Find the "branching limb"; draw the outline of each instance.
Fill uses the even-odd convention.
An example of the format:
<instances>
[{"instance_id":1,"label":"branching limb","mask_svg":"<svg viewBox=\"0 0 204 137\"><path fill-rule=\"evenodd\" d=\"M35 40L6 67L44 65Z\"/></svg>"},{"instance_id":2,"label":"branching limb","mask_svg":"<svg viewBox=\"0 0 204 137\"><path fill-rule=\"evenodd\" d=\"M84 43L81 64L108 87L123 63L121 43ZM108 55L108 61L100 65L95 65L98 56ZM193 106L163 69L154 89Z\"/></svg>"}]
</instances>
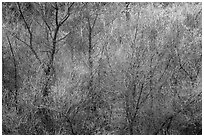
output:
<instances>
[{"instance_id":1,"label":"branching limb","mask_svg":"<svg viewBox=\"0 0 204 137\"><path fill-rule=\"evenodd\" d=\"M20 5L18 1L17 4L20 14L22 17L25 24L27 30L29 34L29 38L30 36L29 41L29 47L41 65L41 61L39 57L33 47L33 43L32 45L33 41L33 38L32 33L30 27L26 21L24 16ZM28 46L28 43L27 45L25 41L24 43L21 39L21 43L22 42ZM19 38L18 40L20 40Z\"/></svg>"},{"instance_id":2,"label":"branching limb","mask_svg":"<svg viewBox=\"0 0 204 137\"><path fill-rule=\"evenodd\" d=\"M69 18L70 14L71 7L75 4L74 3L73 1L70 6L68 8L67 14L65 16L59 23L59 27L60 26Z\"/></svg>"}]
</instances>

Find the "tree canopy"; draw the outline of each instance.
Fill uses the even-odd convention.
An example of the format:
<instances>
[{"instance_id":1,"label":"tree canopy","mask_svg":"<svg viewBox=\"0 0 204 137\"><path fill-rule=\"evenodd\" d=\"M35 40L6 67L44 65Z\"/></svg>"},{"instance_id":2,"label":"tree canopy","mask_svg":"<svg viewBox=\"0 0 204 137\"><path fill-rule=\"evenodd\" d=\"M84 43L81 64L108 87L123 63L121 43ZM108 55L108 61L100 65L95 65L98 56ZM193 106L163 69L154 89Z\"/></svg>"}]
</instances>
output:
<instances>
[{"instance_id":1,"label":"tree canopy","mask_svg":"<svg viewBox=\"0 0 204 137\"><path fill-rule=\"evenodd\" d=\"M19 135L101 135L142 135L192 135L202 134L202 4L185 2L181 3L165 2L156 2L152 3L146 2L57 2L2 2L2 134Z\"/></svg>"}]
</instances>

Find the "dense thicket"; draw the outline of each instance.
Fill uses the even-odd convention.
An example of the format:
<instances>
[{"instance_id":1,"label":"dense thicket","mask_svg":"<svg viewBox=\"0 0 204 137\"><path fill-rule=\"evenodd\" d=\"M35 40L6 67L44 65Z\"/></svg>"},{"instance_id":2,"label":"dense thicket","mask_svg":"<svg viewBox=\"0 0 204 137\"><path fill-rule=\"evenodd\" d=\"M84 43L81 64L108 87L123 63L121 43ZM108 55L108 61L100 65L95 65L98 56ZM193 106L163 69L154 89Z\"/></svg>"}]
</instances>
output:
<instances>
[{"instance_id":1,"label":"dense thicket","mask_svg":"<svg viewBox=\"0 0 204 137\"><path fill-rule=\"evenodd\" d=\"M9 134L22 135L26 134L39 135L52 134L56 135L77 134L146 134L202 134L202 10L202 3L95 3L20 3L2 3L2 134Z\"/></svg>"}]
</instances>

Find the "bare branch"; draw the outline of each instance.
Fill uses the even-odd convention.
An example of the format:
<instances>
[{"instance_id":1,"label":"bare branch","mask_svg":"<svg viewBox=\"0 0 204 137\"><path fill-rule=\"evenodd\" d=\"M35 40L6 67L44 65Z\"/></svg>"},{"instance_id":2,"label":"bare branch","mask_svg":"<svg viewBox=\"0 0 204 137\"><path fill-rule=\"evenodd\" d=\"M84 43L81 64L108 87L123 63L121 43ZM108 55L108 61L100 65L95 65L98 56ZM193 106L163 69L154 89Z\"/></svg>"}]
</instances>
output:
<instances>
[{"instance_id":1,"label":"bare branch","mask_svg":"<svg viewBox=\"0 0 204 137\"><path fill-rule=\"evenodd\" d=\"M21 15L26 26L26 28L28 31L31 38L32 38L32 34L30 28L30 27L26 21L21 9L21 7L18 1L17 4L20 14Z\"/></svg>"},{"instance_id":2,"label":"bare branch","mask_svg":"<svg viewBox=\"0 0 204 137\"><path fill-rule=\"evenodd\" d=\"M58 9L59 11L57 4L57 2L55 2L55 22L57 27L59 23L58 22Z\"/></svg>"},{"instance_id":3,"label":"bare branch","mask_svg":"<svg viewBox=\"0 0 204 137\"><path fill-rule=\"evenodd\" d=\"M73 1L70 6L68 8L67 15L65 15L65 17L59 22L59 26L60 26L69 18L70 14L71 7L75 4L74 3Z\"/></svg>"},{"instance_id":4,"label":"bare branch","mask_svg":"<svg viewBox=\"0 0 204 137\"><path fill-rule=\"evenodd\" d=\"M51 28L47 22L44 18L42 14L42 19L43 21L47 27L49 31L49 33L52 39L53 39L52 32Z\"/></svg>"},{"instance_id":5,"label":"bare branch","mask_svg":"<svg viewBox=\"0 0 204 137\"><path fill-rule=\"evenodd\" d=\"M58 42L59 42L64 39L71 33L75 31L74 29L73 31L71 31L64 36L63 36L57 40L55 41ZM74 27L78 25L79 24L75 23L75 26L72 27Z\"/></svg>"},{"instance_id":6,"label":"bare branch","mask_svg":"<svg viewBox=\"0 0 204 137\"><path fill-rule=\"evenodd\" d=\"M132 45L134 46L137 38L138 30L139 23L137 21L137 24L135 30L134 39ZM140 12L138 12L138 19L139 21L140 13Z\"/></svg>"},{"instance_id":7,"label":"bare branch","mask_svg":"<svg viewBox=\"0 0 204 137\"><path fill-rule=\"evenodd\" d=\"M56 41L59 42L67 37L71 32L70 32L61 38Z\"/></svg>"},{"instance_id":8,"label":"bare branch","mask_svg":"<svg viewBox=\"0 0 204 137\"><path fill-rule=\"evenodd\" d=\"M13 34L12 35L12 36L23 43L30 48L30 45L18 37L17 35Z\"/></svg>"},{"instance_id":9,"label":"bare branch","mask_svg":"<svg viewBox=\"0 0 204 137\"><path fill-rule=\"evenodd\" d=\"M30 27L26 21L24 17L23 13L21 9L21 7L18 1L17 4L17 5L20 13L26 26L26 28L28 32L30 37L29 42L30 42L29 47L34 54L38 61L41 63L41 61L36 52L33 48L32 41L33 43L33 38L32 33ZM28 46L29 45L25 43L27 42L20 41L22 42Z\"/></svg>"},{"instance_id":10,"label":"bare branch","mask_svg":"<svg viewBox=\"0 0 204 137\"><path fill-rule=\"evenodd\" d=\"M139 96L137 100L137 103L135 108L136 110L132 119L133 122L134 120L137 115L139 108L140 100L142 95L144 84L143 82L141 85Z\"/></svg>"},{"instance_id":11,"label":"bare branch","mask_svg":"<svg viewBox=\"0 0 204 137\"><path fill-rule=\"evenodd\" d=\"M94 27L98 16L98 13L97 13L93 23L91 29L91 31Z\"/></svg>"},{"instance_id":12,"label":"bare branch","mask_svg":"<svg viewBox=\"0 0 204 137\"><path fill-rule=\"evenodd\" d=\"M52 37L52 30L47 21L47 22L43 13L41 14L41 17L47 28L48 28L50 37L51 36L51 38L54 38ZM41 11L42 12L42 11Z\"/></svg>"}]
</instances>

